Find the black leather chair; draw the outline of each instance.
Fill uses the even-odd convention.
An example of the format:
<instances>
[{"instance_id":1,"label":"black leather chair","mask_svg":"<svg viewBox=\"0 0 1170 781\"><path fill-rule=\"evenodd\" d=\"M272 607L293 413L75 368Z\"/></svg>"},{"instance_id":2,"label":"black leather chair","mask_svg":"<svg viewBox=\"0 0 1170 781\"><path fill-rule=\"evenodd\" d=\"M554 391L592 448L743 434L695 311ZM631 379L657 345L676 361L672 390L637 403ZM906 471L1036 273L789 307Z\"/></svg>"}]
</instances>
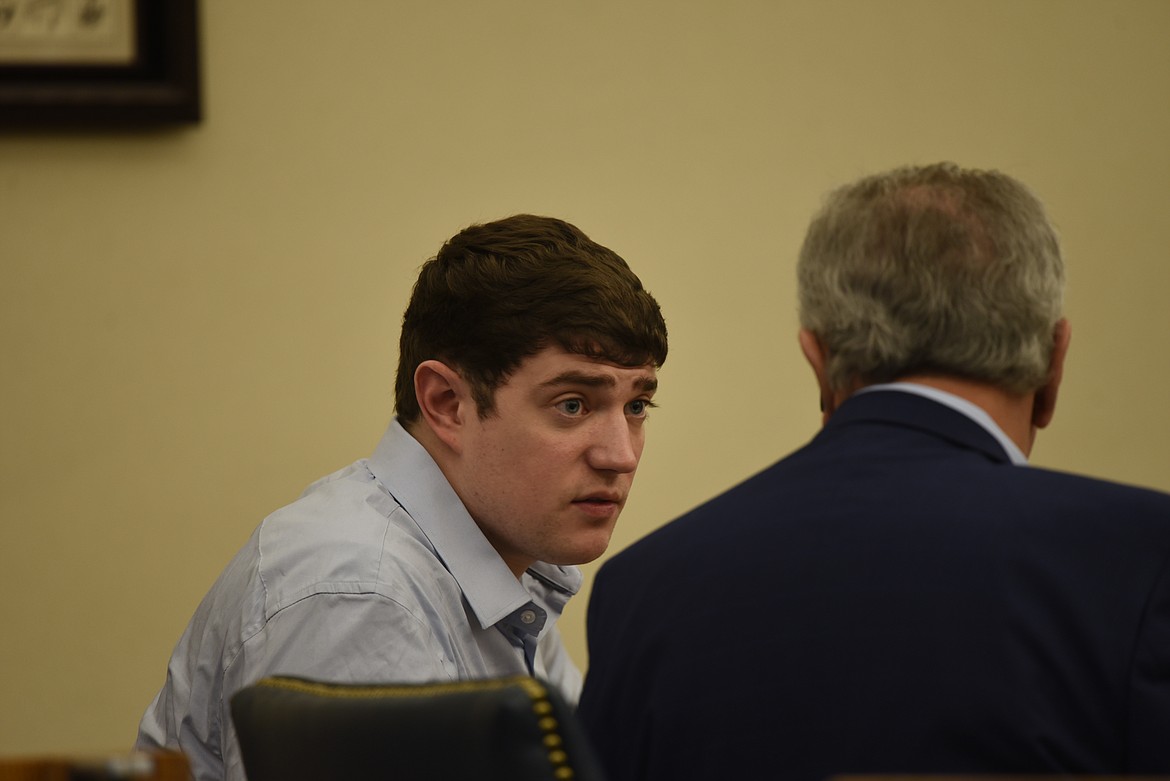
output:
<instances>
[{"instance_id":1,"label":"black leather chair","mask_svg":"<svg viewBox=\"0 0 1170 781\"><path fill-rule=\"evenodd\" d=\"M288 677L269 677L239 691L231 699L231 709L248 781L361 781L368 779L527 781L599 781L603 776L571 709L555 691L537 679L522 677L416 685L367 685L329 684Z\"/></svg>"}]
</instances>

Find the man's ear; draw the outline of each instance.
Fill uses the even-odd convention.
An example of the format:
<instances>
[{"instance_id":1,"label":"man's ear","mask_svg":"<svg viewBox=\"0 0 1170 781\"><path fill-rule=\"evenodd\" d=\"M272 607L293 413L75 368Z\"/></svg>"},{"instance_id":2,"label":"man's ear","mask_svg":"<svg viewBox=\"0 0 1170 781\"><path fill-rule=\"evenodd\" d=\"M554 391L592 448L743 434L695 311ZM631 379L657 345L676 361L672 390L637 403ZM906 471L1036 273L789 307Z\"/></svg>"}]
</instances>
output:
<instances>
[{"instance_id":1,"label":"man's ear","mask_svg":"<svg viewBox=\"0 0 1170 781\"><path fill-rule=\"evenodd\" d=\"M1071 338L1071 327L1066 319L1061 318L1056 324L1054 331L1054 341L1047 381L1036 393L1033 401L1032 424L1037 429L1047 427L1053 418L1057 397L1063 374L1063 369Z\"/></svg>"},{"instance_id":2,"label":"man's ear","mask_svg":"<svg viewBox=\"0 0 1170 781\"><path fill-rule=\"evenodd\" d=\"M426 360L418 366L414 374L414 388L423 421L442 442L458 454L462 449L462 432L468 414L475 414L475 406L466 383L458 372L439 360Z\"/></svg>"},{"instance_id":3,"label":"man's ear","mask_svg":"<svg viewBox=\"0 0 1170 781\"><path fill-rule=\"evenodd\" d=\"M818 336L808 329L801 329L798 334L798 338L803 354L814 372L818 385L820 397L820 408L823 414L823 422L827 422L836 406L836 397L828 381L827 368L828 354Z\"/></svg>"}]
</instances>

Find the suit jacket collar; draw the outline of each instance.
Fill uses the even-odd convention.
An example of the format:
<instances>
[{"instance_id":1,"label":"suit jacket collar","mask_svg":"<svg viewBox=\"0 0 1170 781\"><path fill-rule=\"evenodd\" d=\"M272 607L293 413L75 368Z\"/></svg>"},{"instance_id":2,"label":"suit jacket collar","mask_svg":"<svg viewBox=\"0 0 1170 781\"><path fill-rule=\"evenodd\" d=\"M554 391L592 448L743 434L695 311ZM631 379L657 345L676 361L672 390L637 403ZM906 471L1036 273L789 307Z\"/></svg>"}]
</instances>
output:
<instances>
[{"instance_id":1,"label":"suit jacket collar","mask_svg":"<svg viewBox=\"0 0 1170 781\"><path fill-rule=\"evenodd\" d=\"M825 434L841 427L860 422L880 422L903 426L927 432L961 447L978 451L997 462L1011 463L1010 457L992 435L978 423L960 412L923 396L894 390L876 390L851 396L833 413L824 429Z\"/></svg>"}]
</instances>

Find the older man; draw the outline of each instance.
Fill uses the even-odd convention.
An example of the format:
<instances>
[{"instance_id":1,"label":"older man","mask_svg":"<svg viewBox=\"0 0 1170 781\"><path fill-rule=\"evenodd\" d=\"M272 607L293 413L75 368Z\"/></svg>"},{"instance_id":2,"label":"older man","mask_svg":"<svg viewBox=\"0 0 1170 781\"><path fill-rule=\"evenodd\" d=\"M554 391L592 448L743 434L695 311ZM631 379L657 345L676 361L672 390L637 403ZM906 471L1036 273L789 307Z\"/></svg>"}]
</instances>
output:
<instances>
[{"instance_id":1,"label":"older man","mask_svg":"<svg viewBox=\"0 0 1170 781\"><path fill-rule=\"evenodd\" d=\"M579 710L613 780L764 779L819 781L840 773L1101 774L1170 773L1170 495L1026 466L1036 433L1052 420L1071 331L1061 312L1064 272L1056 237L1037 198L1008 175L944 165L899 169L851 184L833 193L809 228L799 261L800 344L817 380L825 427L807 446L616 556L599 571L589 611L590 666Z\"/></svg>"}]
</instances>

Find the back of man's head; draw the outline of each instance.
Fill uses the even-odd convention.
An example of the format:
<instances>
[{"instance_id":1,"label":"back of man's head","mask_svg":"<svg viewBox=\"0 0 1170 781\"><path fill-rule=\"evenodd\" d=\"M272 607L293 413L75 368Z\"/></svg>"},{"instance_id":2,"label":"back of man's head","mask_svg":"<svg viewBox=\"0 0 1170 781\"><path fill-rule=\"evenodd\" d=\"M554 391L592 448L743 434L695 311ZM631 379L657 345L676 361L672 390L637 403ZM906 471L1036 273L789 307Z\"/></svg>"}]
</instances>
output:
<instances>
[{"instance_id":1,"label":"back of man's head","mask_svg":"<svg viewBox=\"0 0 1170 781\"><path fill-rule=\"evenodd\" d=\"M809 227L800 255L798 271L801 326L816 335L827 353L827 378L834 389L843 390L853 383L872 384L917 375L945 375L986 382L1013 393L1025 394L1042 386L1048 375L1055 326L1061 316L1064 274L1058 241L1039 200L1020 182L996 171L965 170L947 163L923 167L908 167L869 177L834 191Z\"/></svg>"},{"instance_id":2,"label":"back of man's head","mask_svg":"<svg viewBox=\"0 0 1170 781\"><path fill-rule=\"evenodd\" d=\"M453 237L422 267L403 320L396 388L396 411L404 425L419 419L419 409L413 383L415 370L424 360L439 359L458 371L471 387L481 417L494 411L494 391L525 358L553 345L625 366L662 365L667 355L667 331L658 304L622 258L564 220L523 214L468 227Z\"/></svg>"}]
</instances>

